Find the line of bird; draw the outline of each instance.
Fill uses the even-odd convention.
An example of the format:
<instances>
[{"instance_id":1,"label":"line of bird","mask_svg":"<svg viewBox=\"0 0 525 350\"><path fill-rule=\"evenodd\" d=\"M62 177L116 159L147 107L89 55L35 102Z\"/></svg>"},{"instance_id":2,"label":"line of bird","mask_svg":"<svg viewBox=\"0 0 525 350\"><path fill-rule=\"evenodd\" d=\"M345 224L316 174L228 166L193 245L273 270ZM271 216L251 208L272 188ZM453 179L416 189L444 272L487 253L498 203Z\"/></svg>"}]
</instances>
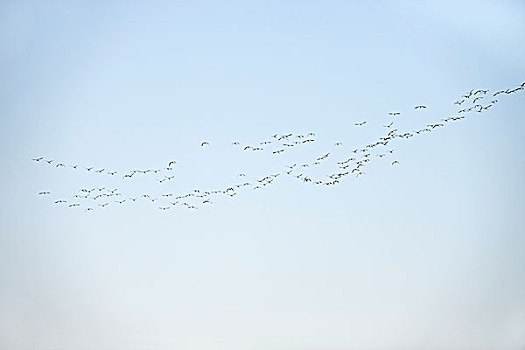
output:
<instances>
[{"instance_id":1,"label":"line of bird","mask_svg":"<svg viewBox=\"0 0 525 350\"><path fill-rule=\"evenodd\" d=\"M279 176L284 175L307 184L321 186L333 186L339 184L342 179L352 175L357 178L365 174L364 170L373 159L386 159L392 156L396 149L387 146L395 140L409 139L417 135L431 132L438 128L444 127L447 123L459 121L466 118L471 112L480 113L487 110L499 101L495 99L485 99L489 102L482 105L489 90L480 89L476 90L472 89L453 104L461 108L455 115L444 117L438 122L428 124L422 128L408 132L401 132L393 127L394 121L382 126L388 130L386 134L373 142L362 147L351 150L349 154L342 159L336 159L333 164L336 171L319 178L307 173L308 168L317 167L333 155L330 151L317 156L307 163L286 165L285 168L267 175L248 180L245 173L240 173L236 177L243 180L231 185L227 185L220 189L208 190L195 189L181 194L167 192L157 196L146 193L124 198L123 194L117 189L109 189L105 187L82 188L69 199L55 199L54 203L58 205L64 205L70 208L84 207L87 212L93 211L97 208L105 208L111 204L122 205L142 201L153 203L160 210L165 211L177 207L195 210L202 206L214 204L214 200L219 196L230 198L237 196L241 191L249 189L258 190L271 185ZM271 150L272 154L279 154L285 151L283 147L292 147L315 142L315 134L311 132L305 135L288 133L284 134L274 134L270 138L255 144L242 146L236 141L232 142L232 146L239 147L244 151L262 151L270 144L281 146L276 149ZM171 159L165 167L157 169L133 170L124 174L123 179L130 178L137 174L156 174L166 171L172 172L177 162ZM516 87L495 92L492 97L502 94L510 95L524 90L525 82ZM118 171L110 171L103 168L85 167L85 171L111 175L115 175ZM54 161L39 157L32 160L52 165ZM399 160L390 158L389 163L393 166L400 165ZM157 181L162 182L174 179L174 175L169 175ZM37 194L43 196L51 196L51 191L42 191ZM427 109L426 105L418 105L413 108L417 110ZM200 147L206 147L211 146L208 141L202 141ZM389 112L388 116L399 116L402 112ZM56 163L55 168L66 167L65 163ZM470 100L471 106L467 108L462 107L465 102ZM355 123L356 126L363 126L367 121ZM334 147L342 146L342 142L335 142ZM384 149L379 152L373 153L377 147ZM70 165L74 169L78 169L79 165Z\"/></svg>"}]
</instances>

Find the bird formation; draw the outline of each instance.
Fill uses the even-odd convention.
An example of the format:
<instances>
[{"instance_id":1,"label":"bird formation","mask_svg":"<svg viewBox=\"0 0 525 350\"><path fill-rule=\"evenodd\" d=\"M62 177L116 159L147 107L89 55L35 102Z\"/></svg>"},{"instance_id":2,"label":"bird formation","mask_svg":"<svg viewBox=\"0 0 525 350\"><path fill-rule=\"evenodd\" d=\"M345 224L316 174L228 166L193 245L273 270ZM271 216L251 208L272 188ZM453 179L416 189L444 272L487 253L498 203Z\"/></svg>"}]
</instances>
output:
<instances>
[{"instance_id":1,"label":"bird formation","mask_svg":"<svg viewBox=\"0 0 525 350\"><path fill-rule=\"evenodd\" d=\"M158 197L147 193L133 196L125 195L116 188L96 187L80 189L69 198L53 198L52 203L70 208L83 208L87 212L112 206L128 205L140 201L152 203L158 210L167 211L178 207L190 210L196 210L204 206L213 205L216 198L221 197L232 198L247 190L260 190L271 185L282 175L303 183L316 186L335 186L345 179L351 177L358 178L366 174L365 170L374 159L388 159L390 166L400 166L400 160L391 158L394 152L390 145L395 141L409 139L415 136L432 132L449 124L465 119L474 113L482 113L495 105L498 101L495 97L499 95L509 95L521 92L525 89L525 81L518 86L489 94L489 90L481 89L471 90L453 103L458 109L455 115L444 117L438 122L431 123L419 129L410 131L401 131L394 127L394 120L385 125L385 134L367 145L350 150L342 159L333 159L331 172L320 177L309 171L327 162L332 156L332 152L328 150L312 157L310 161L302 164L294 163L274 172L247 180L247 173L239 173L236 178L241 181L219 188L203 190L196 189L182 193L165 192ZM40 156L31 160L36 163L55 168L69 168L75 171L82 171L98 176L121 177L121 181L129 181L138 176L154 176L159 185L176 180L175 167L179 164L174 160L168 161L165 166L151 169L135 169L122 172L104 167L70 165ZM242 145L237 141L232 141L231 146L241 152L265 152L276 157L296 147L301 147L317 142L315 133L310 132L306 134L275 134L264 140L250 144ZM213 142L201 141L200 148L213 147ZM38 191L39 196L52 197L51 191ZM428 109L426 105L415 105L414 110ZM364 126L368 121L361 121L353 124L358 127ZM399 116L402 112L389 112L388 116ZM339 141L332 146L339 148L344 144Z\"/></svg>"}]
</instances>

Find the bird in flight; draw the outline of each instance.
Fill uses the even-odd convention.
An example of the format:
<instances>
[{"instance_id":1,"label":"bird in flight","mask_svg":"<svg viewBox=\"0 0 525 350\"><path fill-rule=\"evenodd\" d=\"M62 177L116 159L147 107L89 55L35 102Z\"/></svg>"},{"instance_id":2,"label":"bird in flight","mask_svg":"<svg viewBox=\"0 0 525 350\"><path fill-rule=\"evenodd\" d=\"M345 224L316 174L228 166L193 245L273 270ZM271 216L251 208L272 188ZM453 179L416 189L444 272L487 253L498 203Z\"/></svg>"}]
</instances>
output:
<instances>
[{"instance_id":1,"label":"bird in flight","mask_svg":"<svg viewBox=\"0 0 525 350\"><path fill-rule=\"evenodd\" d=\"M400 115L400 112L389 112L388 115L393 116Z\"/></svg>"},{"instance_id":2,"label":"bird in flight","mask_svg":"<svg viewBox=\"0 0 525 350\"><path fill-rule=\"evenodd\" d=\"M37 194L41 195L48 195L51 193L48 191L42 191Z\"/></svg>"},{"instance_id":3,"label":"bird in flight","mask_svg":"<svg viewBox=\"0 0 525 350\"><path fill-rule=\"evenodd\" d=\"M471 90L468 94L461 96L468 99L469 98L473 95L473 90Z\"/></svg>"},{"instance_id":4,"label":"bird in flight","mask_svg":"<svg viewBox=\"0 0 525 350\"><path fill-rule=\"evenodd\" d=\"M480 89L476 91L475 91L473 95L477 95L479 93L485 94L489 91L487 90Z\"/></svg>"},{"instance_id":5,"label":"bird in flight","mask_svg":"<svg viewBox=\"0 0 525 350\"><path fill-rule=\"evenodd\" d=\"M204 140L201 144L201 148L202 147L206 145L209 145L209 142L205 141Z\"/></svg>"},{"instance_id":6,"label":"bird in flight","mask_svg":"<svg viewBox=\"0 0 525 350\"><path fill-rule=\"evenodd\" d=\"M366 122L366 121L364 121L362 122L353 124L357 126L361 126L367 123Z\"/></svg>"},{"instance_id":7,"label":"bird in flight","mask_svg":"<svg viewBox=\"0 0 525 350\"><path fill-rule=\"evenodd\" d=\"M419 106L415 106L414 109L426 109L427 107L423 105L417 105Z\"/></svg>"},{"instance_id":8,"label":"bird in flight","mask_svg":"<svg viewBox=\"0 0 525 350\"><path fill-rule=\"evenodd\" d=\"M43 160L43 157L38 157L40 158L34 158L31 160L35 161L39 162L39 161Z\"/></svg>"},{"instance_id":9,"label":"bird in flight","mask_svg":"<svg viewBox=\"0 0 525 350\"><path fill-rule=\"evenodd\" d=\"M171 166L176 164L176 161L171 161L168 163L168 167L172 167Z\"/></svg>"}]
</instances>

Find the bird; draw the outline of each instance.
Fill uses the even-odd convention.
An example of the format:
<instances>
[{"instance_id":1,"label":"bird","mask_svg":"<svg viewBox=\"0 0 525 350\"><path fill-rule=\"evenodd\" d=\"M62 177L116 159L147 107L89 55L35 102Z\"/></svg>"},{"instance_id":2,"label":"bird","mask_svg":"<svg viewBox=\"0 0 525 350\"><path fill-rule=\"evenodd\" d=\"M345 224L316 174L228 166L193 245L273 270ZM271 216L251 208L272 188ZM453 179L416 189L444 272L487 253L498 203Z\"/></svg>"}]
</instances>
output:
<instances>
[{"instance_id":1,"label":"bird","mask_svg":"<svg viewBox=\"0 0 525 350\"><path fill-rule=\"evenodd\" d=\"M65 167L65 164L61 163L59 163L55 166L58 167Z\"/></svg>"},{"instance_id":2,"label":"bird","mask_svg":"<svg viewBox=\"0 0 525 350\"><path fill-rule=\"evenodd\" d=\"M383 125L383 127L390 128L393 124L393 122L390 123L386 125Z\"/></svg>"},{"instance_id":3,"label":"bird","mask_svg":"<svg viewBox=\"0 0 525 350\"><path fill-rule=\"evenodd\" d=\"M202 147L206 145L209 145L209 142L205 141L204 140L201 144L201 148Z\"/></svg>"},{"instance_id":4,"label":"bird","mask_svg":"<svg viewBox=\"0 0 525 350\"><path fill-rule=\"evenodd\" d=\"M170 161L168 164L168 167L170 167L176 164L176 161L172 161L174 160Z\"/></svg>"},{"instance_id":5,"label":"bird","mask_svg":"<svg viewBox=\"0 0 525 350\"><path fill-rule=\"evenodd\" d=\"M39 162L39 161L43 160L43 157L38 157L40 158L34 158L31 160L35 161Z\"/></svg>"},{"instance_id":6,"label":"bird","mask_svg":"<svg viewBox=\"0 0 525 350\"><path fill-rule=\"evenodd\" d=\"M468 99L469 98L472 96L473 90L471 90L468 94L461 96Z\"/></svg>"},{"instance_id":7,"label":"bird","mask_svg":"<svg viewBox=\"0 0 525 350\"><path fill-rule=\"evenodd\" d=\"M419 106L415 106L414 109L426 109L427 107L423 105L417 105Z\"/></svg>"},{"instance_id":8,"label":"bird","mask_svg":"<svg viewBox=\"0 0 525 350\"><path fill-rule=\"evenodd\" d=\"M392 165L399 164L399 161L396 160L391 163Z\"/></svg>"},{"instance_id":9,"label":"bird","mask_svg":"<svg viewBox=\"0 0 525 350\"><path fill-rule=\"evenodd\" d=\"M402 113L398 112L389 112L388 115L393 116L399 115Z\"/></svg>"},{"instance_id":10,"label":"bird","mask_svg":"<svg viewBox=\"0 0 525 350\"><path fill-rule=\"evenodd\" d=\"M65 203L68 201L64 200L58 200L53 203L57 204L61 203Z\"/></svg>"},{"instance_id":11,"label":"bird","mask_svg":"<svg viewBox=\"0 0 525 350\"><path fill-rule=\"evenodd\" d=\"M366 121L364 121L359 123L355 123L353 124L357 126L361 126L367 123L366 122Z\"/></svg>"},{"instance_id":12,"label":"bird","mask_svg":"<svg viewBox=\"0 0 525 350\"><path fill-rule=\"evenodd\" d=\"M41 195L48 195L51 193L48 191L42 191L37 194Z\"/></svg>"},{"instance_id":13,"label":"bird","mask_svg":"<svg viewBox=\"0 0 525 350\"><path fill-rule=\"evenodd\" d=\"M435 124L428 124L427 126L432 128L433 129L437 127L445 126L443 124L439 123Z\"/></svg>"}]
</instances>

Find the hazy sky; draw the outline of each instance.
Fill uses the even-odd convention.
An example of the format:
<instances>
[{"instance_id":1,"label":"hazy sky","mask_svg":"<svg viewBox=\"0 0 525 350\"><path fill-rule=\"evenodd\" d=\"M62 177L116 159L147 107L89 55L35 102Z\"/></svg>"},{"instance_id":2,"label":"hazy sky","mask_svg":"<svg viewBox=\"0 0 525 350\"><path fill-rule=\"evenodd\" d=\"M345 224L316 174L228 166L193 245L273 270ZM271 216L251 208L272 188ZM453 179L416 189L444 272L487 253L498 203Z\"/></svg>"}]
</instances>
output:
<instances>
[{"instance_id":1,"label":"hazy sky","mask_svg":"<svg viewBox=\"0 0 525 350\"><path fill-rule=\"evenodd\" d=\"M391 144L395 151L385 162L375 157L362 177L349 176L336 186L314 186L283 175L262 190L244 190L233 198L221 198L196 210L160 210L143 200L91 211L52 203L85 187L104 186L121 190L124 198L145 193L184 193L197 189L217 189L240 181L237 174L246 173L250 181L324 154L344 156L382 136L391 120L401 130L410 131L458 112L453 102L472 89L489 89L487 100L495 91L516 87L525 81L525 3L521 1L142 1L0 1L0 335L0 348L13 350L288 349L523 349L525 345L525 137L525 93L502 94L491 109L418 136ZM265 153L235 151L230 143L255 144L277 134L315 132L316 142L278 158ZM161 168L176 159L175 179L166 184L138 179L125 183L121 176L126 169ZM120 171L115 178L70 168L73 164ZM67 165L64 169L33 162L31 158L42 156ZM415 105L427 105L426 110L414 111ZM387 116L392 110L403 113L398 117Z\"/></svg>"}]
</instances>

